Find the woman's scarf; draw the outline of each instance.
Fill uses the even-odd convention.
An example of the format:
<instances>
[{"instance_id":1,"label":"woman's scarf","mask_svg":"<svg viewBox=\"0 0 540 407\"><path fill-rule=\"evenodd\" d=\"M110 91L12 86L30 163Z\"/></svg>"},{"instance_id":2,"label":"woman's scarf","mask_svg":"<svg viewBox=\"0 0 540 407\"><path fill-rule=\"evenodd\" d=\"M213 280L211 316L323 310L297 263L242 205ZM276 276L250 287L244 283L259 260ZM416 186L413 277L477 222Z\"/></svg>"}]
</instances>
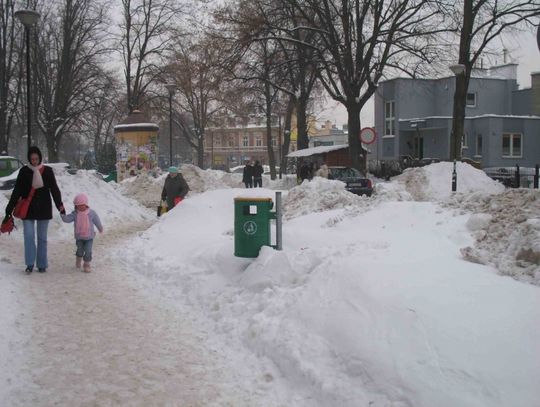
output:
<instances>
[{"instance_id":1,"label":"woman's scarf","mask_svg":"<svg viewBox=\"0 0 540 407\"><path fill-rule=\"evenodd\" d=\"M33 166L29 163L29 168L33 170L33 173L32 186L35 190L44 186L42 175L40 170L43 168L43 164L39 164L38 166Z\"/></svg>"},{"instance_id":2,"label":"woman's scarf","mask_svg":"<svg viewBox=\"0 0 540 407\"><path fill-rule=\"evenodd\" d=\"M84 238L90 238L91 226L89 216L90 209L88 207L83 211L77 210L75 226L75 233L77 237Z\"/></svg>"}]
</instances>

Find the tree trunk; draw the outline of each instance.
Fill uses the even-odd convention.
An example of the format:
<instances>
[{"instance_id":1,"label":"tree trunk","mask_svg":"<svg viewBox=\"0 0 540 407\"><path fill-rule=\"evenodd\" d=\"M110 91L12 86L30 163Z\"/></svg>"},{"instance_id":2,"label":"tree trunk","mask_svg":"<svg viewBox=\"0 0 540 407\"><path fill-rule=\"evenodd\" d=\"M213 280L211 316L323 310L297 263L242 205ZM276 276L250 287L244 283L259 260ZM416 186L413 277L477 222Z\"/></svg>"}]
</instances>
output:
<instances>
[{"instance_id":1,"label":"tree trunk","mask_svg":"<svg viewBox=\"0 0 540 407\"><path fill-rule=\"evenodd\" d=\"M450 160L460 160L462 151L462 143L464 132L464 127L466 104L466 97L468 86L468 79L466 74L460 74L456 76L456 89L454 94L453 109L453 116L450 149Z\"/></svg>"},{"instance_id":2,"label":"tree trunk","mask_svg":"<svg viewBox=\"0 0 540 407\"><path fill-rule=\"evenodd\" d=\"M357 103L353 102L346 105L348 116L348 132L349 154L352 167L353 167L361 171L365 174L367 173L367 161L366 152L363 151L359 137L361 126L360 116L361 106Z\"/></svg>"},{"instance_id":3,"label":"tree trunk","mask_svg":"<svg viewBox=\"0 0 540 407\"><path fill-rule=\"evenodd\" d=\"M307 103L307 99L303 98L299 98L296 103L297 123L297 142L299 150L309 148L309 138L307 128L307 117L306 113Z\"/></svg>"},{"instance_id":4,"label":"tree trunk","mask_svg":"<svg viewBox=\"0 0 540 407\"><path fill-rule=\"evenodd\" d=\"M8 144L9 138L8 140L9 134L7 127L6 112L2 110L1 112L0 110L0 153L4 152L8 153Z\"/></svg>"},{"instance_id":5,"label":"tree trunk","mask_svg":"<svg viewBox=\"0 0 540 407\"><path fill-rule=\"evenodd\" d=\"M280 174L287 173L288 159L287 155L289 151L290 147L291 136L291 124L292 114L294 107L294 102L291 96L287 105L284 124L283 131L284 138L283 140L283 144L281 147L281 155L280 170Z\"/></svg>"},{"instance_id":6,"label":"tree trunk","mask_svg":"<svg viewBox=\"0 0 540 407\"><path fill-rule=\"evenodd\" d=\"M52 127L45 132L47 148L48 152L48 162L52 163L59 162L59 155L58 148L59 140L56 140L55 136L57 129Z\"/></svg>"},{"instance_id":7,"label":"tree trunk","mask_svg":"<svg viewBox=\"0 0 540 407\"><path fill-rule=\"evenodd\" d=\"M197 164L199 168L204 169L204 138L202 134L198 139L197 154Z\"/></svg>"}]
</instances>

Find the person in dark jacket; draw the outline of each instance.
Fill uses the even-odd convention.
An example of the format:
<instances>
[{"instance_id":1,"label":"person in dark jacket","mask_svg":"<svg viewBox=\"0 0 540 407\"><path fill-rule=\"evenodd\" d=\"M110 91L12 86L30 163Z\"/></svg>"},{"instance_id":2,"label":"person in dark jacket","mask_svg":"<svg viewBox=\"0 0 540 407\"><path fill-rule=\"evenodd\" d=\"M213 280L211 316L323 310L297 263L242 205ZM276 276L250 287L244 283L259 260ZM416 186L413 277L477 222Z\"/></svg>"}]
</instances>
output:
<instances>
[{"instance_id":1,"label":"person in dark jacket","mask_svg":"<svg viewBox=\"0 0 540 407\"><path fill-rule=\"evenodd\" d=\"M243 170L243 177L242 181L244 182L246 188L252 188L253 186L253 167L250 162L251 161L247 161L245 166Z\"/></svg>"},{"instance_id":2,"label":"person in dark jacket","mask_svg":"<svg viewBox=\"0 0 540 407\"><path fill-rule=\"evenodd\" d=\"M304 161L301 166L299 172L300 182L302 182L307 179L309 179L308 180L312 178L311 173L311 169L309 164L305 161Z\"/></svg>"},{"instance_id":3,"label":"person in dark jacket","mask_svg":"<svg viewBox=\"0 0 540 407\"><path fill-rule=\"evenodd\" d=\"M23 222L24 245L25 253L26 273L30 275L36 263L39 272L45 272L48 266L47 249L47 234L49 221L52 217L52 207L51 194L56 207L61 214L66 214L62 201L61 193L57 185L53 169L42 164L42 155L37 146L29 147L28 154L29 164L20 169L14 189L5 211L6 215L2 223L8 222L19 199L28 197L33 186L35 191L29 206L27 215ZM36 232L37 234L37 251L36 248Z\"/></svg>"},{"instance_id":4,"label":"person in dark jacket","mask_svg":"<svg viewBox=\"0 0 540 407\"><path fill-rule=\"evenodd\" d=\"M181 201L182 201L189 191L189 187L182 174L178 172L178 168L172 166L168 168L169 174L166 178L164 186L162 192L161 197L162 201L166 201L169 210L175 206Z\"/></svg>"},{"instance_id":5,"label":"person in dark jacket","mask_svg":"<svg viewBox=\"0 0 540 407\"><path fill-rule=\"evenodd\" d=\"M262 175L264 172L264 170L262 166L259 161L255 161L255 164L253 168L253 173L254 187L262 187Z\"/></svg>"}]
</instances>

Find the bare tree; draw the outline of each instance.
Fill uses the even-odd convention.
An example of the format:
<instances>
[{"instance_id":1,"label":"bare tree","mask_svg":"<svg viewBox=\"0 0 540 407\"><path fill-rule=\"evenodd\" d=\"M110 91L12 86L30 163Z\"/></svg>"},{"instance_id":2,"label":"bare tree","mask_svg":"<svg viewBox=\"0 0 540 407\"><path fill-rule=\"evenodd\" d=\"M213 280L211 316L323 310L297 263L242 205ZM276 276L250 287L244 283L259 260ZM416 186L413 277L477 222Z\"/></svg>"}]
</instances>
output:
<instances>
[{"instance_id":1,"label":"bare tree","mask_svg":"<svg viewBox=\"0 0 540 407\"><path fill-rule=\"evenodd\" d=\"M317 38L312 32L305 32L295 29L298 24L298 17L294 8L280 0L257 0L248 2L242 1L234 8L223 8L216 16L217 20L223 24L219 31L222 33L229 29L228 37L234 40L237 58L236 65L236 75L239 79L260 82L260 94L265 102L262 110L266 112L268 124L272 114L290 113L285 121L289 126L284 149L280 154L282 161L280 165L281 169L290 141L290 116L295 110L297 121L298 149L308 148L309 139L307 128L307 108L312 96L312 92L316 83L316 76L312 62L315 52L313 47L305 47ZM289 105L288 109L276 106L278 98L276 90L282 93L281 99L290 99L291 102L279 103ZM274 177L273 152L269 150L269 158L272 177Z\"/></svg>"},{"instance_id":2,"label":"bare tree","mask_svg":"<svg viewBox=\"0 0 540 407\"><path fill-rule=\"evenodd\" d=\"M102 78L103 72L100 66L100 56L104 53L105 19L105 10L103 4L95 0L64 0L51 8L51 3L46 4L50 11L42 13L42 20L34 53L34 74L37 84L38 107L37 112L37 123L46 140L49 161L54 162L59 159L59 146L63 136L79 120L93 100L95 92L105 86Z\"/></svg>"},{"instance_id":3,"label":"bare tree","mask_svg":"<svg viewBox=\"0 0 540 407\"><path fill-rule=\"evenodd\" d=\"M123 23L120 25L121 33L120 43L123 60L128 109L130 113L135 109L142 108L147 102L146 98L150 86L157 81L163 74L164 59L170 54L173 39L179 35L178 26L179 17L183 12L176 0L122 0Z\"/></svg>"},{"instance_id":4,"label":"bare tree","mask_svg":"<svg viewBox=\"0 0 540 407\"><path fill-rule=\"evenodd\" d=\"M102 172L106 173L114 169L116 160L115 151L115 144L113 136L113 127L118 120L122 113L119 108L120 92L120 86L110 73L103 72L103 86L95 91L94 96L84 114L81 121L81 133L85 135L87 140L92 142L98 168Z\"/></svg>"},{"instance_id":5,"label":"bare tree","mask_svg":"<svg viewBox=\"0 0 540 407\"><path fill-rule=\"evenodd\" d=\"M18 29L14 19L14 1L10 0L0 0L0 151L8 151L8 147L12 126L20 99L21 93L21 89L22 65L19 60L20 52L20 44L16 44L20 37Z\"/></svg>"},{"instance_id":6,"label":"bare tree","mask_svg":"<svg viewBox=\"0 0 540 407\"><path fill-rule=\"evenodd\" d=\"M456 88L454 96L450 159L461 159L461 145L463 137L467 91L472 71L479 58L489 49L490 44L505 32L522 25L534 25L533 18L540 15L540 0L464 0L461 2L451 3L455 8L449 8L449 16L460 16L454 20L460 37L458 63L461 67L456 76Z\"/></svg>"},{"instance_id":7,"label":"bare tree","mask_svg":"<svg viewBox=\"0 0 540 407\"><path fill-rule=\"evenodd\" d=\"M181 111L189 113L192 119L192 126L187 126L185 116L177 123L184 127L183 133L192 147L197 151L197 165L202 168L204 163L204 142L206 130L212 120L222 109L227 86L225 82L225 73L221 64L222 53L219 44L208 37L202 36L177 44L173 62L168 67L173 82L177 88L177 96L175 100Z\"/></svg>"},{"instance_id":8,"label":"bare tree","mask_svg":"<svg viewBox=\"0 0 540 407\"><path fill-rule=\"evenodd\" d=\"M436 53L436 44L427 41L428 37L444 29L441 25L442 17L436 0L376 0L372 1L352 0L283 0L285 4L293 7L298 18L298 25L292 29L314 33L318 39L315 46L316 55L315 61L319 79L330 96L335 100L344 105L348 113L349 145L350 157L354 167L366 170L366 158L358 136L361 128L360 111L376 90L377 84L386 69L392 68L413 76L417 75L421 66L420 62L430 61ZM299 41L295 37L290 41ZM306 43L306 47L315 47Z\"/></svg>"}]
</instances>

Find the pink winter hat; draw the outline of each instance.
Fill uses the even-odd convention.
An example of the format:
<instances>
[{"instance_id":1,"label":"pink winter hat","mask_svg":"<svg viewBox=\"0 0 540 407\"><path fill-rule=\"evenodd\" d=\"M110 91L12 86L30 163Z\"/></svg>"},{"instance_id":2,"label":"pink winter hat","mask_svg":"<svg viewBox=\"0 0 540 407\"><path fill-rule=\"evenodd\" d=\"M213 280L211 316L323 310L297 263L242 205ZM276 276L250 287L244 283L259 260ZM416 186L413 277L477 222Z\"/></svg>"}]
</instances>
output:
<instances>
[{"instance_id":1,"label":"pink winter hat","mask_svg":"<svg viewBox=\"0 0 540 407\"><path fill-rule=\"evenodd\" d=\"M75 206L80 205L84 205L88 206L88 199L87 195L83 193L80 193L76 195L73 202Z\"/></svg>"}]
</instances>

